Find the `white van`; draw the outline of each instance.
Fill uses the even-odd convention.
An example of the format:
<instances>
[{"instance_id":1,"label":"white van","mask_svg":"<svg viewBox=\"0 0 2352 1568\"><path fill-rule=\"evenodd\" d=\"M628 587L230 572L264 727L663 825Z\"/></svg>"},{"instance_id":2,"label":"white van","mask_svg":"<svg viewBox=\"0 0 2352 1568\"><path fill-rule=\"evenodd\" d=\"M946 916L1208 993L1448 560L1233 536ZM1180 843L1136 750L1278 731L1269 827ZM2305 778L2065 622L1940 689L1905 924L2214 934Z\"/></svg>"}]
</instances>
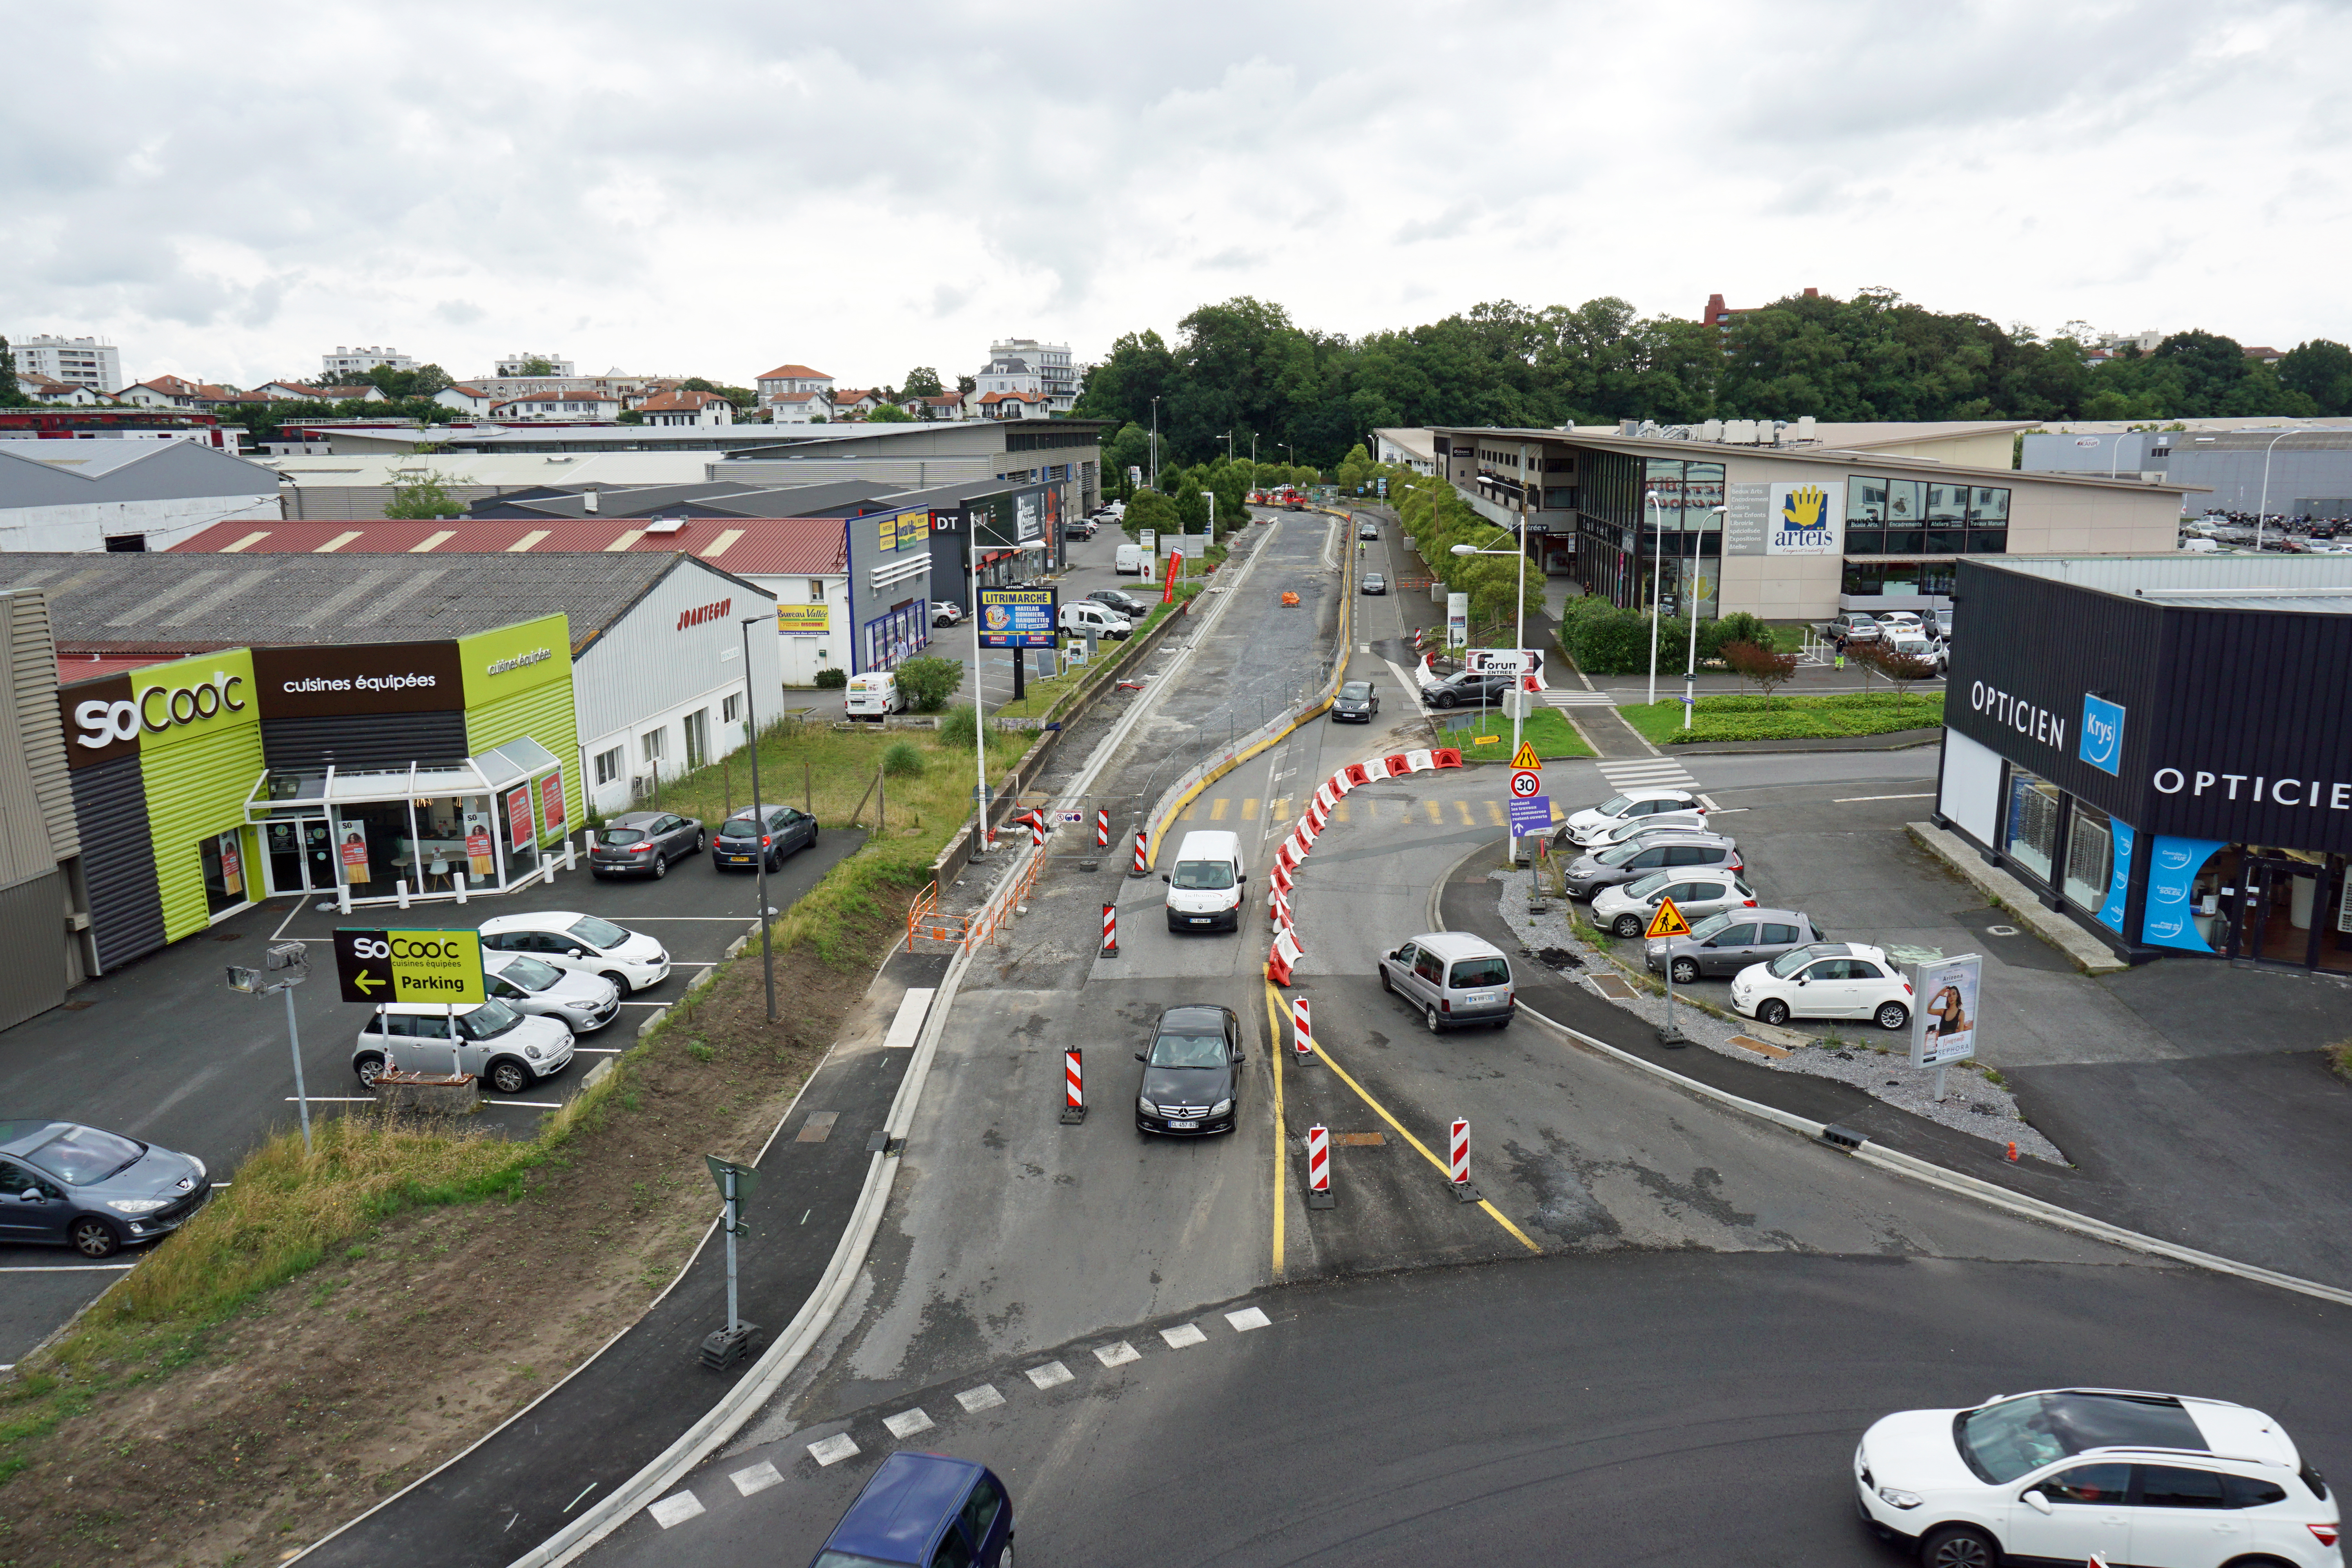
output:
<instances>
[{"instance_id":1,"label":"white van","mask_svg":"<svg viewBox=\"0 0 2352 1568\"><path fill-rule=\"evenodd\" d=\"M1245 871L1240 856L1238 836L1232 831L1206 830L1188 832L1180 843L1171 871L1162 873L1162 881L1169 884L1165 910L1170 931L1223 928L1238 931L1245 900Z\"/></svg>"},{"instance_id":2,"label":"white van","mask_svg":"<svg viewBox=\"0 0 2352 1568\"><path fill-rule=\"evenodd\" d=\"M1060 605L1059 628L1067 633L1120 639L1128 638L1132 629L1132 623L1107 605L1092 601L1073 601Z\"/></svg>"},{"instance_id":3,"label":"white van","mask_svg":"<svg viewBox=\"0 0 2352 1568\"><path fill-rule=\"evenodd\" d=\"M886 670L862 673L850 677L845 688L845 713L852 719L869 718L878 721L889 713L904 710L907 703L898 689L893 672Z\"/></svg>"},{"instance_id":4,"label":"white van","mask_svg":"<svg viewBox=\"0 0 2352 1568\"><path fill-rule=\"evenodd\" d=\"M1117 574L1127 575L1147 575L1151 558L1140 544L1126 543L1117 547L1114 568Z\"/></svg>"}]
</instances>

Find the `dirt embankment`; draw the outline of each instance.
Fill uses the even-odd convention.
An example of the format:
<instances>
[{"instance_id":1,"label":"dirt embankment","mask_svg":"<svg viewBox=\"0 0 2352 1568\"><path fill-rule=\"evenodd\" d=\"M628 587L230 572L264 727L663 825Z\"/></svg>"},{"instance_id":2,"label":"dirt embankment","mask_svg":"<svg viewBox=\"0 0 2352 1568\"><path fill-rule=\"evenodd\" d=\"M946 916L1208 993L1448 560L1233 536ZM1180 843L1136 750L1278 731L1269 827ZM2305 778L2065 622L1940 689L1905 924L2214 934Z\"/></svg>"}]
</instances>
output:
<instances>
[{"instance_id":1,"label":"dirt embankment","mask_svg":"<svg viewBox=\"0 0 2352 1568\"><path fill-rule=\"evenodd\" d=\"M409 1212L344 1239L321 1264L201 1333L134 1337L138 1354L81 1367L68 1394L73 1414L26 1447L29 1466L0 1487L0 1563L14 1568L87 1568L91 1563L268 1564L317 1539L476 1441L635 1318L685 1261L712 1212L703 1153L753 1156L866 988L893 930L881 922L838 947L832 966L803 948L778 956L778 991L793 998L789 1018L767 1024L757 962L732 964L624 1068L619 1088L527 1173L520 1197Z\"/></svg>"}]
</instances>

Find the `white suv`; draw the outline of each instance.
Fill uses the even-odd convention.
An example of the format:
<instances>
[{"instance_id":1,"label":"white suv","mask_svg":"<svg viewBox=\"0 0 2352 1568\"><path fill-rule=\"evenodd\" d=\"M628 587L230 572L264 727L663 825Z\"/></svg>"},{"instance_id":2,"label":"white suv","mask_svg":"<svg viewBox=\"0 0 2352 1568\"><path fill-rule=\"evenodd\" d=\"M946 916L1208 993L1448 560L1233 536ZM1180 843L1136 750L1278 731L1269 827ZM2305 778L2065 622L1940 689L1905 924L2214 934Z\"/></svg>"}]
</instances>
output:
<instances>
[{"instance_id":1,"label":"white suv","mask_svg":"<svg viewBox=\"0 0 2352 1568\"><path fill-rule=\"evenodd\" d=\"M611 980L624 995L658 984L669 974L670 958L658 941L593 916L573 911L550 911L496 917L479 927L485 951L526 952L556 969L581 972Z\"/></svg>"},{"instance_id":2,"label":"white suv","mask_svg":"<svg viewBox=\"0 0 2352 1568\"><path fill-rule=\"evenodd\" d=\"M2323 1479L2306 1464L2276 1422L2260 1411L2221 1401L2103 1389L2065 1389L1997 1397L1973 1409L1910 1410L1883 1417L1864 1436L1853 1458L1858 1510L1878 1534L1917 1543L1926 1568L1995 1568L2004 1557L2074 1563L2095 1560L2146 1568L2229 1568L2236 1564L2340 1568L2338 1510Z\"/></svg>"},{"instance_id":3,"label":"white suv","mask_svg":"<svg viewBox=\"0 0 2352 1568\"><path fill-rule=\"evenodd\" d=\"M1768 1025L1780 1026L1793 1016L1871 1019L1889 1031L1905 1027L1911 1018L1912 987L1880 948L1853 943L1819 942L1788 951L1773 960L1741 970L1733 979L1729 1000L1737 1012Z\"/></svg>"}]
</instances>

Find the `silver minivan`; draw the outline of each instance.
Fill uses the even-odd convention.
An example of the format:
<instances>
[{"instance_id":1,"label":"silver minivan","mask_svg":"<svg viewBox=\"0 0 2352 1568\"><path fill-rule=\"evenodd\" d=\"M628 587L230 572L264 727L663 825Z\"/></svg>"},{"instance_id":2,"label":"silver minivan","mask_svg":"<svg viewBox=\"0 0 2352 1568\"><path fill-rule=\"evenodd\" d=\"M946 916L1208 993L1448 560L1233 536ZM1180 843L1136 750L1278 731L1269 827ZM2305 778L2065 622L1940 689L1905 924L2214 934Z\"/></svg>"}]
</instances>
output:
<instances>
[{"instance_id":1,"label":"silver minivan","mask_svg":"<svg viewBox=\"0 0 2352 1568\"><path fill-rule=\"evenodd\" d=\"M1497 1027L1507 1026L1515 1012L1513 976L1507 958L1496 947L1473 933L1451 931L1421 934L1379 960L1381 988L1421 1008L1424 1022L1433 1035L1456 1025L1488 1024Z\"/></svg>"}]
</instances>

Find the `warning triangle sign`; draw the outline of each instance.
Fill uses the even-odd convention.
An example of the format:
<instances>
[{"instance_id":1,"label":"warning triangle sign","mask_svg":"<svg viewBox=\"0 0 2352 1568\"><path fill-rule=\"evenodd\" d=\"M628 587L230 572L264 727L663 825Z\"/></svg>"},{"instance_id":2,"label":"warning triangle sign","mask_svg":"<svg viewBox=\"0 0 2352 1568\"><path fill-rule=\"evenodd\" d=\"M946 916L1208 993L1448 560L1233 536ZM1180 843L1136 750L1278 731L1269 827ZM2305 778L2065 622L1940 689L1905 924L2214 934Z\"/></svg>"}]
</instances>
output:
<instances>
[{"instance_id":1,"label":"warning triangle sign","mask_svg":"<svg viewBox=\"0 0 2352 1568\"><path fill-rule=\"evenodd\" d=\"M1541 765L1530 742L1523 739L1513 757L1511 763L1512 768L1522 770L1539 770Z\"/></svg>"},{"instance_id":2,"label":"warning triangle sign","mask_svg":"<svg viewBox=\"0 0 2352 1568\"><path fill-rule=\"evenodd\" d=\"M1646 937L1654 939L1677 936L1689 934L1691 928L1671 899L1663 899L1645 932Z\"/></svg>"}]
</instances>

